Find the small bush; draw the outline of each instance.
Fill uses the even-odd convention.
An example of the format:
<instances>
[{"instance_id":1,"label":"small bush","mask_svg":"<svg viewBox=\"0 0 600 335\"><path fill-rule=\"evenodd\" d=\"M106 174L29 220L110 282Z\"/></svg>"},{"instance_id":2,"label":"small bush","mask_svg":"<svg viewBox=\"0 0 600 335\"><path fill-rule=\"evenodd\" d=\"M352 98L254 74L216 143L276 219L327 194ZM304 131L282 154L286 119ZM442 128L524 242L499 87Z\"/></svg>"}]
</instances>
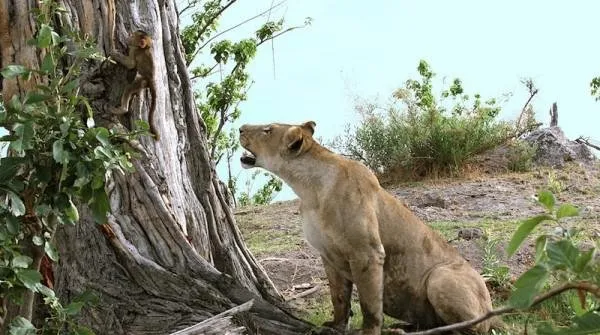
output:
<instances>
[{"instance_id":1,"label":"small bush","mask_svg":"<svg viewBox=\"0 0 600 335\"><path fill-rule=\"evenodd\" d=\"M283 181L272 174L268 173L262 173L263 177L268 178L267 182L260 187L257 191L253 193L253 189L254 183L259 175L261 174L261 171L257 171L252 174L251 178L246 181L246 190L241 192L237 199L238 206L261 205L266 205L270 203L282 189L283 185Z\"/></svg>"},{"instance_id":2,"label":"small bush","mask_svg":"<svg viewBox=\"0 0 600 335\"><path fill-rule=\"evenodd\" d=\"M556 174L554 171L549 171L547 177L547 189L551 192L555 194L559 194L566 189L565 185L564 184Z\"/></svg>"},{"instance_id":3,"label":"small bush","mask_svg":"<svg viewBox=\"0 0 600 335\"><path fill-rule=\"evenodd\" d=\"M535 155L537 148L529 143L521 141L517 141L510 144L508 148L507 156L508 160L507 167L510 171L517 172L526 172L531 170L533 166L533 159Z\"/></svg>"},{"instance_id":4,"label":"small bush","mask_svg":"<svg viewBox=\"0 0 600 335\"><path fill-rule=\"evenodd\" d=\"M362 118L355 129L348 127L346 135L337 138L332 145L352 158L360 160L373 170L381 174L396 174L416 178L432 175L453 175L460 171L471 157L497 146L513 136L515 128L507 123L496 120L500 108L495 98L485 101L477 94L472 97L464 93L460 79L455 79L447 89L443 90L439 99L434 98L432 86L433 73L425 61L421 61L418 67L420 80L407 80L405 87L394 92L391 104L383 108L371 103L361 103L356 108Z\"/></svg>"}]
</instances>

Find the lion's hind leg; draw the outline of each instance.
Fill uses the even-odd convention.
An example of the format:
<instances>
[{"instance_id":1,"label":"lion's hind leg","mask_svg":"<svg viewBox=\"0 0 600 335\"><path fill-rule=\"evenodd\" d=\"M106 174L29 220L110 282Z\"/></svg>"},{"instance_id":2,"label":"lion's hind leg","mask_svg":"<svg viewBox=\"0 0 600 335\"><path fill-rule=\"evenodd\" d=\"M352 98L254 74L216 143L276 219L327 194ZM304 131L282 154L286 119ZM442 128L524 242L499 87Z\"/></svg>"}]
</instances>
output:
<instances>
[{"instance_id":1,"label":"lion's hind leg","mask_svg":"<svg viewBox=\"0 0 600 335\"><path fill-rule=\"evenodd\" d=\"M467 264L454 264L441 266L432 271L427 282L427 296L429 301L438 315L447 325L473 319L486 313L492 308L490 296L483 280L478 273ZM476 325L469 329L469 333L488 333L490 326L490 321L485 321Z\"/></svg>"}]
</instances>

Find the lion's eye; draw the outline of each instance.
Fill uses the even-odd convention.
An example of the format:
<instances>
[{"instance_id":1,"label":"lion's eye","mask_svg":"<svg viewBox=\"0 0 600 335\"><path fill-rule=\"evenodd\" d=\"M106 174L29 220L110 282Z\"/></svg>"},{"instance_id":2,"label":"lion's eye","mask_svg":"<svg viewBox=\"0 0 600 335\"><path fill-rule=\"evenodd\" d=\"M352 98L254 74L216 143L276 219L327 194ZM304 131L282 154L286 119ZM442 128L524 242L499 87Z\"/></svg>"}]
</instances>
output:
<instances>
[{"instance_id":1,"label":"lion's eye","mask_svg":"<svg viewBox=\"0 0 600 335\"><path fill-rule=\"evenodd\" d=\"M263 133L268 135L269 134L271 133L271 128L269 127L265 127L267 128L263 128Z\"/></svg>"}]
</instances>

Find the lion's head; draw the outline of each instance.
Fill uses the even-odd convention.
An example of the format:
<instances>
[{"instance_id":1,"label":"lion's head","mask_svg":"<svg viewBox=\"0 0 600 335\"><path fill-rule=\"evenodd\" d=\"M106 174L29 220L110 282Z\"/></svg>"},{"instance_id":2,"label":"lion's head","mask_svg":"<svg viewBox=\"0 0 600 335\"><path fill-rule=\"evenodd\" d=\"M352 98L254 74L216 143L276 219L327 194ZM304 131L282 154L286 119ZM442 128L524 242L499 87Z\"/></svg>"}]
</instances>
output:
<instances>
[{"instance_id":1,"label":"lion's head","mask_svg":"<svg viewBox=\"0 0 600 335\"><path fill-rule=\"evenodd\" d=\"M263 125L244 125L239 129L240 133L240 142L243 148L249 151L242 155L240 160L244 168L261 167L273 172L277 171L281 163L300 156L311 148L314 143L313 136L316 123L311 120L300 125L294 125L274 123Z\"/></svg>"}]
</instances>

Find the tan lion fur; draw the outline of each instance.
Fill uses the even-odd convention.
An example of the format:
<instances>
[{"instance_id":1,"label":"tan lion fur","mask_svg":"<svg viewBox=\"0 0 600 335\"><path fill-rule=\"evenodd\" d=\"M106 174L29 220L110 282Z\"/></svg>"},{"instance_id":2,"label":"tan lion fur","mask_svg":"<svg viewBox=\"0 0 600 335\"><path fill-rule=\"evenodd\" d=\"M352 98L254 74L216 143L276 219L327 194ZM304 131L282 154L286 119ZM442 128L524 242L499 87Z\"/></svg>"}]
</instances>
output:
<instances>
[{"instance_id":1,"label":"tan lion fur","mask_svg":"<svg viewBox=\"0 0 600 335\"><path fill-rule=\"evenodd\" d=\"M262 167L283 179L301 199L300 209L303 220L303 228L306 239L320 253L330 285L331 297L334 308L334 319L326 324L341 330L346 329L350 312L350 298L353 284L357 286L363 318L362 334L379 334L382 326L383 313L410 323L414 329L426 329L472 319L488 312L492 308L490 295L481 276L459 255L457 251L413 214L405 205L382 188L374 174L362 164L334 153L318 144L313 138L315 122L307 122L301 125L276 124L260 125L245 125L240 128L240 139L242 146L254 155L241 157L243 167ZM473 327L470 331L480 333L489 331L492 321L487 320Z\"/></svg>"}]
</instances>

